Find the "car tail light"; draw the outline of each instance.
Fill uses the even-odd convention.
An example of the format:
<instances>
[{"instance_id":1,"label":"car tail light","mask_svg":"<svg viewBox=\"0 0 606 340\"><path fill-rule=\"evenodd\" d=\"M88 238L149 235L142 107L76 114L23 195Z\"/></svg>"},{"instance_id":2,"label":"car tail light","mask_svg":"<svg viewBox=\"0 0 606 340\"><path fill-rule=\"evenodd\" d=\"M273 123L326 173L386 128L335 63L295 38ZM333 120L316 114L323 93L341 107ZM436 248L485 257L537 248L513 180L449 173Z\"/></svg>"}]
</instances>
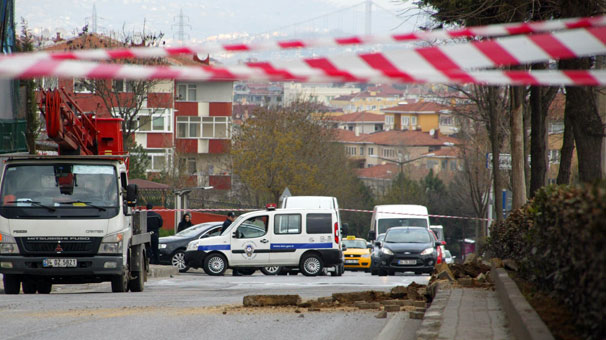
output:
<instances>
[{"instance_id":1,"label":"car tail light","mask_svg":"<svg viewBox=\"0 0 606 340\"><path fill-rule=\"evenodd\" d=\"M442 252L441 247L437 247L437 251L438 255L437 258L437 262L435 263L439 264L442 263L443 259L443 255Z\"/></svg>"},{"instance_id":2,"label":"car tail light","mask_svg":"<svg viewBox=\"0 0 606 340\"><path fill-rule=\"evenodd\" d=\"M334 233L335 243L338 244L339 244L339 233L338 222L335 222L334 227Z\"/></svg>"}]
</instances>

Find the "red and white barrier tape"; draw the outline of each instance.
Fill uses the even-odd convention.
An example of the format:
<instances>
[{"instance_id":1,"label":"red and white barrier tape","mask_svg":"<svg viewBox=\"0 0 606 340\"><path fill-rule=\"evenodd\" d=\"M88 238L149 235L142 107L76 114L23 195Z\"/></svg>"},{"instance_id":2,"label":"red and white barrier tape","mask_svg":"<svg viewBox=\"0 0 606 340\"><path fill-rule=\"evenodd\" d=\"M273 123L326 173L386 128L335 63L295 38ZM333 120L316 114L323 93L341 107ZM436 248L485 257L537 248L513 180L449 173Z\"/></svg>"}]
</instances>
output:
<instances>
[{"instance_id":1,"label":"red and white barrier tape","mask_svg":"<svg viewBox=\"0 0 606 340\"><path fill-rule=\"evenodd\" d=\"M48 77L123 79L165 79L209 81L217 80L291 80L312 82L335 81L393 82L416 83L432 82L441 83L524 84L562 85L604 85L606 81L603 71L555 71L549 70L528 72L522 71L486 71L477 69L542 62L551 60L606 54L606 27L599 27L528 36L515 36L492 41L475 42L439 47L431 47L325 58L310 58L269 62L252 62L242 65L219 67L183 67L149 66L126 64L108 64L89 62L27 58L0 58L0 77L19 78Z\"/></svg>"},{"instance_id":2,"label":"red and white barrier tape","mask_svg":"<svg viewBox=\"0 0 606 340\"><path fill-rule=\"evenodd\" d=\"M330 38L299 40L273 41L267 41L255 43L227 44L207 44L201 47L132 48L82 50L78 51L54 52L39 52L28 54L15 54L9 57L33 57L37 59L76 60L101 60L135 58L152 58L173 56L185 54L214 54L226 52L230 53L296 49L302 48L339 47L354 45L374 44L407 42L424 40L504 36L522 34L549 32L571 29L606 26L606 16L595 16L597 17L578 18L522 23L502 24L447 30L439 30L388 35L366 36L354 36L339 38Z\"/></svg>"},{"instance_id":3,"label":"red and white barrier tape","mask_svg":"<svg viewBox=\"0 0 606 340\"><path fill-rule=\"evenodd\" d=\"M227 208L223 209L213 209L207 208L209 209L151 209L151 211L160 212L169 212L173 211L186 212L225 212L223 211L246 212L262 210L264 209L231 209ZM383 212L382 210L381 214L389 214L400 215L415 216L426 217L426 216L438 218L463 219L475 220L488 221L488 218L469 217L463 216L438 215L430 214L429 215L423 214L419 214L396 212ZM373 213L373 210L347 209L341 208L340 211L354 212Z\"/></svg>"}]
</instances>

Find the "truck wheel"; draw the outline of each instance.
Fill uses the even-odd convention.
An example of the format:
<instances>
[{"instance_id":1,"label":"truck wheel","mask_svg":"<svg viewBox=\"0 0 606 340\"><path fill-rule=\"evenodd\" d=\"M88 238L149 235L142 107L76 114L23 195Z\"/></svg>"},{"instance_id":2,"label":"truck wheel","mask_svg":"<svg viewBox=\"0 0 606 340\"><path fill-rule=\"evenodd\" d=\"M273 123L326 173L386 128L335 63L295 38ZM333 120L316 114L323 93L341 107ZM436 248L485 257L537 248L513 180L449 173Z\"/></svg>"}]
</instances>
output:
<instances>
[{"instance_id":1,"label":"truck wheel","mask_svg":"<svg viewBox=\"0 0 606 340\"><path fill-rule=\"evenodd\" d=\"M304 256L301 260L300 265L300 271L306 276L317 276L323 272L323 266L322 259L317 255L312 253Z\"/></svg>"},{"instance_id":2,"label":"truck wheel","mask_svg":"<svg viewBox=\"0 0 606 340\"><path fill-rule=\"evenodd\" d=\"M47 280L42 280L37 283L37 290L38 294L49 294L52 290L52 282Z\"/></svg>"},{"instance_id":3,"label":"truck wheel","mask_svg":"<svg viewBox=\"0 0 606 340\"><path fill-rule=\"evenodd\" d=\"M124 268L122 274L120 275L114 276L111 280L111 284L112 292L125 292L128 290L129 278L128 272L127 268Z\"/></svg>"},{"instance_id":4,"label":"truck wheel","mask_svg":"<svg viewBox=\"0 0 606 340\"><path fill-rule=\"evenodd\" d=\"M131 276L135 278L131 280L130 280L128 284L128 287L131 292L142 292L144 289L144 284L146 276L146 270L145 266L144 257L142 253L141 252L141 256L139 256L139 261L141 261L140 267L143 270L139 271L135 271L131 272Z\"/></svg>"},{"instance_id":5,"label":"truck wheel","mask_svg":"<svg viewBox=\"0 0 606 340\"><path fill-rule=\"evenodd\" d=\"M34 280L30 279L24 279L22 282L22 289L24 294L35 294L37 290L37 284Z\"/></svg>"},{"instance_id":6,"label":"truck wheel","mask_svg":"<svg viewBox=\"0 0 606 340\"><path fill-rule=\"evenodd\" d=\"M21 277L17 275L9 274L4 274L3 279L4 288L5 294L19 294L19 293L21 289Z\"/></svg>"},{"instance_id":7,"label":"truck wheel","mask_svg":"<svg viewBox=\"0 0 606 340\"><path fill-rule=\"evenodd\" d=\"M171 260L171 264L178 269L180 273L184 273L188 271L189 267L185 264L185 254L182 250L178 250L172 255Z\"/></svg>"},{"instance_id":8,"label":"truck wheel","mask_svg":"<svg viewBox=\"0 0 606 340\"><path fill-rule=\"evenodd\" d=\"M266 275L276 275L281 271L281 267L279 266L270 266L268 267L263 267L260 269L263 274Z\"/></svg>"},{"instance_id":9,"label":"truck wheel","mask_svg":"<svg viewBox=\"0 0 606 340\"><path fill-rule=\"evenodd\" d=\"M213 254L209 255L204 259L204 265L203 269L208 275L215 276L223 275L227 268L227 261L224 256L218 253Z\"/></svg>"}]
</instances>

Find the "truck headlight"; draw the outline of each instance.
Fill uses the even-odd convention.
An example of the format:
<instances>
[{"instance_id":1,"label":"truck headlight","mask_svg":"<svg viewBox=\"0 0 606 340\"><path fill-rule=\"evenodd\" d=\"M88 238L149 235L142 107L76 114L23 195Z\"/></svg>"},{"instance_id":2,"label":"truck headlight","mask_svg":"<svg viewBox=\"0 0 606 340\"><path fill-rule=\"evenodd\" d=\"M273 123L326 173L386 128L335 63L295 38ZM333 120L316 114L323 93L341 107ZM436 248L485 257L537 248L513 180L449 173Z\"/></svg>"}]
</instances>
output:
<instances>
[{"instance_id":1,"label":"truck headlight","mask_svg":"<svg viewBox=\"0 0 606 340\"><path fill-rule=\"evenodd\" d=\"M9 235L4 234L0 234L0 254L19 254L19 251L15 238Z\"/></svg>"},{"instance_id":2,"label":"truck headlight","mask_svg":"<svg viewBox=\"0 0 606 340\"><path fill-rule=\"evenodd\" d=\"M419 254L422 255L428 255L433 254L434 250L434 248L428 248L424 250Z\"/></svg>"},{"instance_id":3,"label":"truck headlight","mask_svg":"<svg viewBox=\"0 0 606 340\"><path fill-rule=\"evenodd\" d=\"M160 243L158 246L159 249L165 249L167 246L167 244Z\"/></svg>"},{"instance_id":4,"label":"truck headlight","mask_svg":"<svg viewBox=\"0 0 606 340\"><path fill-rule=\"evenodd\" d=\"M381 247L381 252L386 255L394 255L392 251L388 248L383 247L382 249Z\"/></svg>"},{"instance_id":5,"label":"truck headlight","mask_svg":"<svg viewBox=\"0 0 606 340\"><path fill-rule=\"evenodd\" d=\"M99 254L121 254L123 249L123 241L124 233L122 232L111 234L104 237L103 238L99 248Z\"/></svg>"}]
</instances>

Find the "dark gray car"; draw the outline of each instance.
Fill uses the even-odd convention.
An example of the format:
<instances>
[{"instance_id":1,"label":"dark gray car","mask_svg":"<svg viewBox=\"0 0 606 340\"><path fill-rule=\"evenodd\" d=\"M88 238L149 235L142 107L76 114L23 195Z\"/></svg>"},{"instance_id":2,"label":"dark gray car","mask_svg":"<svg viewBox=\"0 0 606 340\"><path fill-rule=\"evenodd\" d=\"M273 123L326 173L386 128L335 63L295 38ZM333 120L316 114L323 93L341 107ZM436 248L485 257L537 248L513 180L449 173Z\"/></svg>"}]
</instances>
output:
<instances>
[{"instance_id":1,"label":"dark gray car","mask_svg":"<svg viewBox=\"0 0 606 340\"><path fill-rule=\"evenodd\" d=\"M384 240L375 244L378 249L373 253L371 273L381 275L392 275L396 272L413 272L417 274L427 273L431 274L436 263L437 257L436 247L441 246L430 233L428 229L424 227L392 227L386 232Z\"/></svg>"},{"instance_id":2,"label":"dark gray car","mask_svg":"<svg viewBox=\"0 0 606 340\"><path fill-rule=\"evenodd\" d=\"M220 235L220 233L222 222L209 222L205 223L194 225L172 236L162 237L159 240L159 258L160 264L172 265L180 270L180 272L185 272L190 268L185 264L184 257L184 252L189 242L196 239Z\"/></svg>"}]
</instances>

